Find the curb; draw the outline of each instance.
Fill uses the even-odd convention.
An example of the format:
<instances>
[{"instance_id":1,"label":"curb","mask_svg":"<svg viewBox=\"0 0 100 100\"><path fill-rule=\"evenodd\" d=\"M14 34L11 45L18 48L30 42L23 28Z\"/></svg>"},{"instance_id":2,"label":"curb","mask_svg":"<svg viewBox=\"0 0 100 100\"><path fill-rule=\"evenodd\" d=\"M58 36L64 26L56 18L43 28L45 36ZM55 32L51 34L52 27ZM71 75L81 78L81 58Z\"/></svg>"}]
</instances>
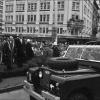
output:
<instances>
[{"instance_id":1,"label":"curb","mask_svg":"<svg viewBox=\"0 0 100 100\"><path fill-rule=\"evenodd\" d=\"M0 89L0 93L8 92L19 89L23 88L23 84L19 84L19 85L7 87L8 88L2 88Z\"/></svg>"}]
</instances>

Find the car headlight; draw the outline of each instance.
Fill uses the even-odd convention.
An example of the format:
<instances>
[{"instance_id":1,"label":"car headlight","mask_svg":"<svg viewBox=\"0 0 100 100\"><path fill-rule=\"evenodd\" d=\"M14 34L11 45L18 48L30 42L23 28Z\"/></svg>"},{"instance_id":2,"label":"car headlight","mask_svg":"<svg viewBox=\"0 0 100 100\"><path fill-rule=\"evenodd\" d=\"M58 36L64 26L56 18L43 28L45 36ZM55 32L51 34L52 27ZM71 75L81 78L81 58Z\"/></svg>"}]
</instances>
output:
<instances>
[{"instance_id":1,"label":"car headlight","mask_svg":"<svg viewBox=\"0 0 100 100\"><path fill-rule=\"evenodd\" d=\"M27 72L26 74L28 77L29 72Z\"/></svg>"},{"instance_id":2,"label":"car headlight","mask_svg":"<svg viewBox=\"0 0 100 100\"><path fill-rule=\"evenodd\" d=\"M51 72L46 70L45 73L49 75L50 73Z\"/></svg>"},{"instance_id":3,"label":"car headlight","mask_svg":"<svg viewBox=\"0 0 100 100\"><path fill-rule=\"evenodd\" d=\"M42 71L39 71L39 78L42 78L43 74Z\"/></svg>"}]
</instances>

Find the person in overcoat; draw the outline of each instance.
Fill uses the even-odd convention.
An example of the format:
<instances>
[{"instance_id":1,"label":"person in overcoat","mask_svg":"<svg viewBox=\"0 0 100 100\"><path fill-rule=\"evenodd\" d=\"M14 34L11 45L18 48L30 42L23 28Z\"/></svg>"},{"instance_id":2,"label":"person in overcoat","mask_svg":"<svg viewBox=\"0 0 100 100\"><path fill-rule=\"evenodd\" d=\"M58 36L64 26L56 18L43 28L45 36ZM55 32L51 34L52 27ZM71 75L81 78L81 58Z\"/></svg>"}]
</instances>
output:
<instances>
[{"instance_id":1,"label":"person in overcoat","mask_svg":"<svg viewBox=\"0 0 100 100\"><path fill-rule=\"evenodd\" d=\"M27 60L31 60L34 56L34 53L32 49L32 45L30 39L27 39L26 46L26 50L25 48L26 52L26 58Z\"/></svg>"},{"instance_id":2,"label":"person in overcoat","mask_svg":"<svg viewBox=\"0 0 100 100\"><path fill-rule=\"evenodd\" d=\"M52 50L53 48L53 57L59 57L60 55L60 51L57 45L53 45Z\"/></svg>"},{"instance_id":3,"label":"person in overcoat","mask_svg":"<svg viewBox=\"0 0 100 100\"><path fill-rule=\"evenodd\" d=\"M13 68L14 56L14 51L13 53L14 47L14 41L12 36L11 36L5 41L4 41L2 49L3 55L3 63L7 66L7 70L9 70Z\"/></svg>"},{"instance_id":4,"label":"person in overcoat","mask_svg":"<svg viewBox=\"0 0 100 100\"><path fill-rule=\"evenodd\" d=\"M20 35L16 37L15 40L15 49L14 47L15 55L15 63L16 63L18 67L22 67L24 62L25 62L26 58L25 49L25 43L24 39L22 35Z\"/></svg>"}]
</instances>

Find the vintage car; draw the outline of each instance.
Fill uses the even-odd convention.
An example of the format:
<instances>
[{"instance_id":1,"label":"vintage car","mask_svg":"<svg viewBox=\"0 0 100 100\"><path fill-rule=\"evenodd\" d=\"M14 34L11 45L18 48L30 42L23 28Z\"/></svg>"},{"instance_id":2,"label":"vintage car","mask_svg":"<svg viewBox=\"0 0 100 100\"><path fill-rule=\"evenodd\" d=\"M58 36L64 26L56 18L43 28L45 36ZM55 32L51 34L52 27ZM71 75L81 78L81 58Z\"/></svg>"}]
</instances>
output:
<instances>
[{"instance_id":1,"label":"vintage car","mask_svg":"<svg viewBox=\"0 0 100 100\"><path fill-rule=\"evenodd\" d=\"M100 46L98 45L70 45L63 56L61 57L54 58L50 59L47 63L47 65L40 67L36 67L29 69L29 71L27 73L27 80L24 81L24 90L29 94L30 98L30 100L100 100Z\"/></svg>"}]
</instances>

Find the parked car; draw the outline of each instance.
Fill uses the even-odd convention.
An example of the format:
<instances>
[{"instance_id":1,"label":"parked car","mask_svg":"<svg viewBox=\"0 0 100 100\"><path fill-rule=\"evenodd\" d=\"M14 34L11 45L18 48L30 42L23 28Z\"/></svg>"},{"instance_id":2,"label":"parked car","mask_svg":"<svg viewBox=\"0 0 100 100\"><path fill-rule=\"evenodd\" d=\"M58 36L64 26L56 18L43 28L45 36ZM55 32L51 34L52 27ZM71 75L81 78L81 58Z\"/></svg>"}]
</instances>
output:
<instances>
[{"instance_id":1,"label":"parked car","mask_svg":"<svg viewBox=\"0 0 100 100\"><path fill-rule=\"evenodd\" d=\"M29 69L29 71L27 73L27 80L24 81L25 85L24 86L24 90L29 94L30 98L30 100L100 100L100 46L98 45L70 45L67 50L64 56L50 59L48 63L47 61L47 67L46 65L41 67L36 67Z\"/></svg>"}]
</instances>

